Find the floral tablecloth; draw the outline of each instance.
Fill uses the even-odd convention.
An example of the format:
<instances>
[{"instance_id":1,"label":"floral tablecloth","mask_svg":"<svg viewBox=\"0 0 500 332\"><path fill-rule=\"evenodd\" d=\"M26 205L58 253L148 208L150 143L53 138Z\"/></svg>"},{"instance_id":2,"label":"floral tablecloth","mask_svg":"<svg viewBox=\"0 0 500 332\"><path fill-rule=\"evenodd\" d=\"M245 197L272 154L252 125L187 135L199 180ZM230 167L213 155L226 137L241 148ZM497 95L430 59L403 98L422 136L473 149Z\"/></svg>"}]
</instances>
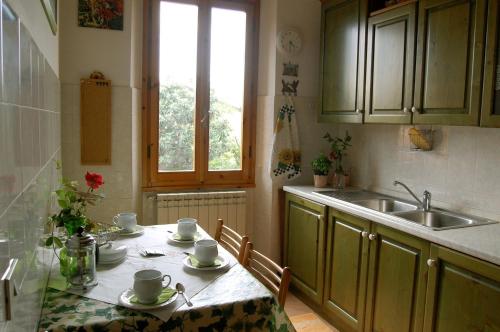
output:
<instances>
[{"instance_id":1,"label":"floral tablecloth","mask_svg":"<svg viewBox=\"0 0 500 332\"><path fill-rule=\"evenodd\" d=\"M274 295L244 268L240 264L236 264L224 274L211 283L192 298L193 306L188 308L185 304L178 308L166 322L155 316L148 313L129 309L119 306L58 290L48 288L46 294L39 325L39 331L295 331L283 309L278 303Z\"/></svg>"}]
</instances>

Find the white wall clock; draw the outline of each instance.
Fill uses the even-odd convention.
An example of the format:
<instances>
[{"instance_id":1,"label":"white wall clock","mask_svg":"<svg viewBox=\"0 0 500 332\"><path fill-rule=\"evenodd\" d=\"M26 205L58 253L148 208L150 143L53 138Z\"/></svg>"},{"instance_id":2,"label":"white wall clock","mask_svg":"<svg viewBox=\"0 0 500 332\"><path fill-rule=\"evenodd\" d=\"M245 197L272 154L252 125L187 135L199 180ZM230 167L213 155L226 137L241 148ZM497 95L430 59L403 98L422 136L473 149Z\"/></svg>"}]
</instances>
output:
<instances>
[{"instance_id":1,"label":"white wall clock","mask_svg":"<svg viewBox=\"0 0 500 332\"><path fill-rule=\"evenodd\" d=\"M277 40L277 47L279 51L285 54L290 55L296 55L301 51L302 47L302 39L298 31L291 29L286 29L279 32Z\"/></svg>"}]
</instances>

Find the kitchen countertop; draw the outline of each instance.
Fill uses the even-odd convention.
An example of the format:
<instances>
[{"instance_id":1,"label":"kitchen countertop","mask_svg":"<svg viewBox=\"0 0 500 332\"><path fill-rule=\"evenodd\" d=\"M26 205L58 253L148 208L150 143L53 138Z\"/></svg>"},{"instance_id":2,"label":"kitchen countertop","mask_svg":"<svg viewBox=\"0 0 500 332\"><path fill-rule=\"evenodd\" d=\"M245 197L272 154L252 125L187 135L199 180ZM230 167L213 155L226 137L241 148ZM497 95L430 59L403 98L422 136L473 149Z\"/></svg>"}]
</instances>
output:
<instances>
[{"instance_id":1,"label":"kitchen countertop","mask_svg":"<svg viewBox=\"0 0 500 332\"><path fill-rule=\"evenodd\" d=\"M471 227L443 230L432 230L396 216L376 211L342 200L315 194L314 191L329 191L333 189L329 188L316 188L312 186L284 186L283 191L298 195L305 198L337 209L390 227L429 241L458 251L469 255L495 264L500 266L500 223L489 224Z\"/></svg>"}]
</instances>

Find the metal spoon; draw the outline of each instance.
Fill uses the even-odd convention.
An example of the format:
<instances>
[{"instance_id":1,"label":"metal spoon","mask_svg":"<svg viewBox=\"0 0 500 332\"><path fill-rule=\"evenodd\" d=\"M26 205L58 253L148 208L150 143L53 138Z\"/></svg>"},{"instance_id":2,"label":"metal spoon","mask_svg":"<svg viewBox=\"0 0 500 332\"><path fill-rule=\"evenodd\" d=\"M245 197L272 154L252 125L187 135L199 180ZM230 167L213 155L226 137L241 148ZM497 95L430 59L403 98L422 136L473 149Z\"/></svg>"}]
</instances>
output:
<instances>
[{"instance_id":1,"label":"metal spoon","mask_svg":"<svg viewBox=\"0 0 500 332\"><path fill-rule=\"evenodd\" d=\"M194 305L190 301L185 294L185 287L180 283L176 283L176 286L175 286L178 293L182 295L184 297L186 304L190 307Z\"/></svg>"}]
</instances>

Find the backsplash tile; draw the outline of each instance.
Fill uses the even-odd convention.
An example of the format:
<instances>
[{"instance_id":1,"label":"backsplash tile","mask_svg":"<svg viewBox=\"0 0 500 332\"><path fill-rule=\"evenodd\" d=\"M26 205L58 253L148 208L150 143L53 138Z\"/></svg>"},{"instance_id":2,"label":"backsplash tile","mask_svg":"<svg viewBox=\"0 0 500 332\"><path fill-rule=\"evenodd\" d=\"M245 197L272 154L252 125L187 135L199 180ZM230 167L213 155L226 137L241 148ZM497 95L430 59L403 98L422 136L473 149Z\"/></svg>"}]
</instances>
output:
<instances>
[{"instance_id":1,"label":"backsplash tile","mask_svg":"<svg viewBox=\"0 0 500 332\"><path fill-rule=\"evenodd\" d=\"M19 21L18 17L14 15L12 10L2 10L2 48L3 76L2 74L3 89L2 93L3 101L14 104L18 104L19 98ZM4 6L8 6L6 3Z\"/></svg>"},{"instance_id":2,"label":"backsplash tile","mask_svg":"<svg viewBox=\"0 0 500 332\"><path fill-rule=\"evenodd\" d=\"M15 156L16 152L21 150L19 135L20 129L20 118L16 106L0 104L0 155L5 156L0 164L0 215L2 215L11 202L16 198L23 188L22 177L22 172L21 168L17 166Z\"/></svg>"},{"instance_id":3,"label":"backsplash tile","mask_svg":"<svg viewBox=\"0 0 500 332\"><path fill-rule=\"evenodd\" d=\"M0 67L1 80L0 85L0 154L2 158L0 165L0 264L1 272L9 258L19 258L19 263L14 274L14 281L20 291L13 301L13 319L8 322L2 322L4 301L0 301L0 331L36 331L50 266L54 256L52 250L40 246L40 239L43 234L48 214L56 208L56 203L51 194L58 184L61 174L55 167L56 160L61 160L60 147L61 143L60 84L58 77L46 60L23 23L4 10L2 18L1 49L3 62Z\"/></svg>"},{"instance_id":4,"label":"backsplash tile","mask_svg":"<svg viewBox=\"0 0 500 332\"><path fill-rule=\"evenodd\" d=\"M500 130L492 128L439 126L431 127L435 130L433 151L411 151L407 132L410 126L380 125L338 125L334 127L336 135L343 135L346 129L351 133L353 146L348 150L347 162L352 170L352 179L355 185L393 195L411 199L403 189L393 187L392 182L397 179L404 182L418 194L428 189L432 194L432 203L436 206L476 215L500 221L500 208L498 204L500 197L500 178L498 174L498 165L500 165L500 155L497 150L500 139Z\"/></svg>"}]
</instances>

